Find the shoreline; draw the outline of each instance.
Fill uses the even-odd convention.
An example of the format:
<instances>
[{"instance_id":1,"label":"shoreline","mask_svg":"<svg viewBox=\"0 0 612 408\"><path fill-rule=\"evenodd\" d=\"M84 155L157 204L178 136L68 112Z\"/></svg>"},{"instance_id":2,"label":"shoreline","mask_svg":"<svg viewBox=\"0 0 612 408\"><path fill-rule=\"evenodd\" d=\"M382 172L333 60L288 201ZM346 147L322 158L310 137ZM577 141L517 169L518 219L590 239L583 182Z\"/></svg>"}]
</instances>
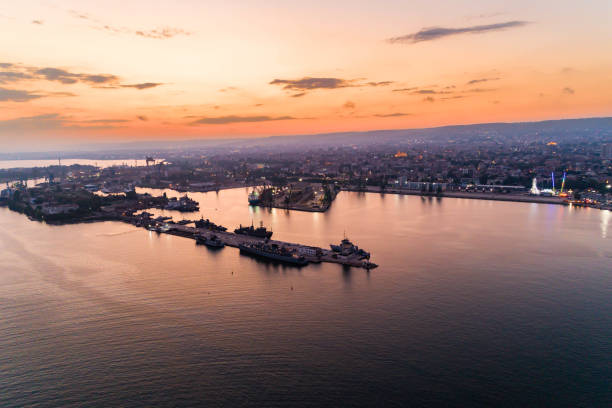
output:
<instances>
[{"instance_id":1,"label":"shoreline","mask_svg":"<svg viewBox=\"0 0 612 408\"><path fill-rule=\"evenodd\" d=\"M570 205L557 197L546 197L522 195L510 194L488 193L451 192L443 192L439 194L424 194L419 191L409 190L389 189L381 190L377 187L368 188L364 191L356 188L343 188L342 191L361 192L386 194L409 195L428 197L455 198L470 199L513 202L562 205Z\"/></svg>"}]
</instances>

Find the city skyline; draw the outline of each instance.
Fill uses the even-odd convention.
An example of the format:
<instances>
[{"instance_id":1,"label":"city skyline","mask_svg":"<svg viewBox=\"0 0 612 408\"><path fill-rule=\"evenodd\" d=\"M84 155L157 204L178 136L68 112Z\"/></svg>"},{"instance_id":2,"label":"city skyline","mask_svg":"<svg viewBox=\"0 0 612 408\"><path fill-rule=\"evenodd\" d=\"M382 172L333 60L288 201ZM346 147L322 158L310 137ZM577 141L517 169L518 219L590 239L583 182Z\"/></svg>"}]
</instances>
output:
<instances>
[{"instance_id":1,"label":"city skyline","mask_svg":"<svg viewBox=\"0 0 612 408\"><path fill-rule=\"evenodd\" d=\"M610 5L602 1L590 2L577 11L571 2L508 5L500 2L449 3L442 7L423 2L416 6L393 1L381 6L343 2L298 4L235 2L231 6L187 1L176 4L133 2L108 2L102 7L92 2L31 2L0 6L0 17L6 30L14 33L0 40L4 51L0 63L0 145L9 148L45 144L144 140L251 137L367 130L413 128L473 123L609 116L612 99L611 56L606 51L612 32L606 21Z\"/></svg>"}]
</instances>

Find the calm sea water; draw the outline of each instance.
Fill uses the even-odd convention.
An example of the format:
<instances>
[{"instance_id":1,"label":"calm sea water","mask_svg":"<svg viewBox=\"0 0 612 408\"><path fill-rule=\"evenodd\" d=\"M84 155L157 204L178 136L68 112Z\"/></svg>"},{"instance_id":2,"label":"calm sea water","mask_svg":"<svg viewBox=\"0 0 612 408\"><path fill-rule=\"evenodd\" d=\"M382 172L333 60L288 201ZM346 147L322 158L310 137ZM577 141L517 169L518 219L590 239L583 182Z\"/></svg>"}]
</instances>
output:
<instances>
[{"instance_id":1,"label":"calm sea water","mask_svg":"<svg viewBox=\"0 0 612 408\"><path fill-rule=\"evenodd\" d=\"M61 165L68 166L75 164L96 166L103 168L114 166L121 166L125 165L130 166L142 166L146 165L145 160L124 159L120 160L112 159L103 159L99 160L85 159L61 159ZM41 167L45 167L58 165L58 160L0 160L0 169L20 168Z\"/></svg>"},{"instance_id":2,"label":"calm sea water","mask_svg":"<svg viewBox=\"0 0 612 408\"><path fill-rule=\"evenodd\" d=\"M229 227L263 221L279 239L325 246L346 236L373 254L371 259L381 266L370 272L326 263L298 269L272 265L240 255L233 247L215 251L195 245L193 240L153 233L117 222L49 227L0 207L0 407L120 406L125 407L160 406L549 406L596 407L612 405L612 216L611 212L546 205L342 192L326 214L254 209L246 205L246 189L189 195L200 201L202 215Z\"/></svg>"}]
</instances>

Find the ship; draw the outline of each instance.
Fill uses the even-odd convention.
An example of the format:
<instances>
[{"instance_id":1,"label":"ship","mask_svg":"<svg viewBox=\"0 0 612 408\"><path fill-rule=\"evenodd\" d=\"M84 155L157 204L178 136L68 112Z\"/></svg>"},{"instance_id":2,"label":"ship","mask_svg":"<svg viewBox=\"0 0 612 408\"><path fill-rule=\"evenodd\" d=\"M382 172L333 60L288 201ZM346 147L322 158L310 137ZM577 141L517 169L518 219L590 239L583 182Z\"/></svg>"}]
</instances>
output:
<instances>
[{"instance_id":1,"label":"ship","mask_svg":"<svg viewBox=\"0 0 612 408\"><path fill-rule=\"evenodd\" d=\"M202 235L196 235L196 243L198 244L202 244L212 248L223 248L225 245L225 243L219 239L219 237L213 234L210 238L208 238Z\"/></svg>"},{"instance_id":2,"label":"ship","mask_svg":"<svg viewBox=\"0 0 612 408\"><path fill-rule=\"evenodd\" d=\"M356 246L345 236L339 245L329 244L332 251L340 254L344 256L348 256L354 254L358 255L362 260L363 258L370 259L370 253L365 251L366 250L361 249Z\"/></svg>"},{"instance_id":3,"label":"ship","mask_svg":"<svg viewBox=\"0 0 612 408\"><path fill-rule=\"evenodd\" d=\"M261 200L259 193L255 190L254 190L248 195L248 199L249 205L253 205L254 206L260 204Z\"/></svg>"},{"instance_id":4,"label":"ship","mask_svg":"<svg viewBox=\"0 0 612 408\"><path fill-rule=\"evenodd\" d=\"M204 220L203 217L201 219L194 222L196 228L205 228L214 231L220 231L222 232L227 231L227 228L220 225L218 225L212 222L208 219Z\"/></svg>"},{"instance_id":5,"label":"ship","mask_svg":"<svg viewBox=\"0 0 612 408\"><path fill-rule=\"evenodd\" d=\"M276 244L268 244L260 242L256 243L252 243L240 244L239 247L241 253L245 253L253 256L291 265L304 266L308 264L308 261L302 256L296 256L289 251L284 247L280 247Z\"/></svg>"},{"instance_id":6,"label":"ship","mask_svg":"<svg viewBox=\"0 0 612 408\"><path fill-rule=\"evenodd\" d=\"M263 222L261 222L260 227L256 228L252 225L248 227L243 227L242 225L238 228L233 231L237 234L246 235L255 237L264 238L271 238L273 232L268 230L263 226Z\"/></svg>"},{"instance_id":7,"label":"ship","mask_svg":"<svg viewBox=\"0 0 612 408\"><path fill-rule=\"evenodd\" d=\"M199 210L199 206L198 202L191 199L186 196L184 196L179 199L174 197L169 199L167 205L164 206L164 209L169 210L175 210L183 212L193 212Z\"/></svg>"}]
</instances>

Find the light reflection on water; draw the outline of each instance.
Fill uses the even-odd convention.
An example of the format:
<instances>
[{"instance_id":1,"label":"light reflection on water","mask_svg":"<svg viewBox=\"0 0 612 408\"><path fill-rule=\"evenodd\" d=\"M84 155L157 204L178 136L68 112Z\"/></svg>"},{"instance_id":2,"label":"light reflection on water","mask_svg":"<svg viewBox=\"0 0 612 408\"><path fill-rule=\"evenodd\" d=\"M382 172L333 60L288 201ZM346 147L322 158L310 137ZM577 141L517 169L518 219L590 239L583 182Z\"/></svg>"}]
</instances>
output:
<instances>
[{"instance_id":1,"label":"light reflection on water","mask_svg":"<svg viewBox=\"0 0 612 408\"><path fill-rule=\"evenodd\" d=\"M208 218L229 228L261 221L273 229L275 239L325 246L339 241L344 234L371 253L379 268L370 272L325 263L299 269L266 263L241 255L231 247L216 252L194 244L193 240L156 233L117 222L48 227L0 207L0 406L158 406L181 405L244 406L322 406L326 405L385 406L600 406L611 397L609 351L612 346L612 287L609 212L544 205L341 192L327 213L307 213L247 206L247 188L188 195L201 203L199 214L155 211L178 219Z\"/></svg>"}]
</instances>

